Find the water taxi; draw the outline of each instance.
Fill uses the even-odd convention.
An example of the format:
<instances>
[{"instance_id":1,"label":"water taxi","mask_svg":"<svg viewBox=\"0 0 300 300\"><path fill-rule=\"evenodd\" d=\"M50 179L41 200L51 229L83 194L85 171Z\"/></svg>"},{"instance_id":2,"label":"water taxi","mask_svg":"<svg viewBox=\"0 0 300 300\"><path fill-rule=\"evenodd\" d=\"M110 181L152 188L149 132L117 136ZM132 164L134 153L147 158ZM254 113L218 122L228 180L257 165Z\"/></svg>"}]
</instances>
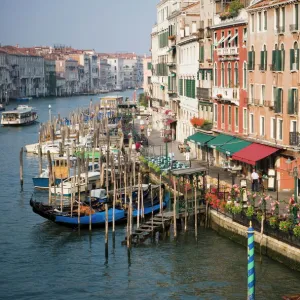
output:
<instances>
[{"instance_id":1,"label":"water taxi","mask_svg":"<svg viewBox=\"0 0 300 300\"><path fill-rule=\"evenodd\" d=\"M19 126L28 125L32 124L36 122L38 118L38 116L36 112L32 107L25 105L19 105L18 107L13 110L9 111L2 112L1 123L4 126Z\"/></svg>"}]
</instances>

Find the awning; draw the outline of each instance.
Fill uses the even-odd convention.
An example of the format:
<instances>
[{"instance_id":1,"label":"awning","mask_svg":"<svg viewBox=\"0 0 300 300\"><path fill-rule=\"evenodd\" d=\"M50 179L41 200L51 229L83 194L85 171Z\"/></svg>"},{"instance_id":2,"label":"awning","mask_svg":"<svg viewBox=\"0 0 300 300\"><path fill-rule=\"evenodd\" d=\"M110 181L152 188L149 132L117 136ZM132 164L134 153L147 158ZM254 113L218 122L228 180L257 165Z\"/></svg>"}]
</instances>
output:
<instances>
[{"instance_id":1,"label":"awning","mask_svg":"<svg viewBox=\"0 0 300 300\"><path fill-rule=\"evenodd\" d=\"M168 118L170 119L168 119L164 122L168 125L171 125L169 124L173 123L177 121L173 119Z\"/></svg>"},{"instance_id":2,"label":"awning","mask_svg":"<svg viewBox=\"0 0 300 300\"><path fill-rule=\"evenodd\" d=\"M215 138L214 136L208 135L201 133L198 132L188 137L187 140L196 144L202 146L209 141Z\"/></svg>"},{"instance_id":3,"label":"awning","mask_svg":"<svg viewBox=\"0 0 300 300\"><path fill-rule=\"evenodd\" d=\"M224 144L234 139L234 137L232 136L221 134L217 136L212 140L207 143L207 146L211 148L217 148L217 150L222 152L223 151L219 150Z\"/></svg>"},{"instance_id":4,"label":"awning","mask_svg":"<svg viewBox=\"0 0 300 300\"><path fill-rule=\"evenodd\" d=\"M254 143L250 145L232 155L232 159L237 160L244 162L248 164L255 165L257 161L258 161L268 156L269 156L279 150L280 149L260 144Z\"/></svg>"},{"instance_id":5,"label":"awning","mask_svg":"<svg viewBox=\"0 0 300 300\"><path fill-rule=\"evenodd\" d=\"M234 138L234 139L225 144L220 147L216 148L220 151L227 154L227 155L231 156L235 153L250 145L252 143L238 138Z\"/></svg>"},{"instance_id":6,"label":"awning","mask_svg":"<svg viewBox=\"0 0 300 300\"><path fill-rule=\"evenodd\" d=\"M238 33L237 33L227 42L230 43L238 36Z\"/></svg>"},{"instance_id":7,"label":"awning","mask_svg":"<svg viewBox=\"0 0 300 300\"><path fill-rule=\"evenodd\" d=\"M166 51L168 52L173 51L176 47L177 46L172 46Z\"/></svg>"}]
</instances>

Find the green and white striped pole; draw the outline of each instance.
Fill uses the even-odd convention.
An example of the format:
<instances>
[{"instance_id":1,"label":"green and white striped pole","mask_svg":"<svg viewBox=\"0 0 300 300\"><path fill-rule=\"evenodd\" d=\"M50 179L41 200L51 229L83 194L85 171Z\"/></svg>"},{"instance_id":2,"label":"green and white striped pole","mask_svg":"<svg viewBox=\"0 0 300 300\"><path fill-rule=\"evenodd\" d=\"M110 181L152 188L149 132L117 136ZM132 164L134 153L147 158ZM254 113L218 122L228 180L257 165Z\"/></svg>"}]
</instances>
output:
<instances>
[{"instance_id":1,"label":"green and white striped pole","mask_svg":"<svg viewBox=\"0 0 300 300\"><path fill-rule=\"evenodd\" d=\"M252 227L252 223L250 220L250 227L249 227L247 232L248 234L248 295L247 299L250 300L254 300L255 298L255 270L254 251L254 230Z\"/></svg>"}]
</instances>

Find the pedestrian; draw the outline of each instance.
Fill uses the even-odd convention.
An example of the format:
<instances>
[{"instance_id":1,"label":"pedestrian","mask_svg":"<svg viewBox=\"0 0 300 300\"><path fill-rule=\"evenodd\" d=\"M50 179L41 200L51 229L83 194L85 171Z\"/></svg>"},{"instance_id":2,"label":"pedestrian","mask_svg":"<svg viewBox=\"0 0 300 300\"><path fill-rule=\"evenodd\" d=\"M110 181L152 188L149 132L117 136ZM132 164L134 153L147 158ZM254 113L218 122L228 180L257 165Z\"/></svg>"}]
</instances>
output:
<instances>
[{"instance_id":1,"label":"pedestrian","mask_svg":"<svg viewBox=\"0 0 300 300\"><path fill-rule=\"evenodd\" d=\"M252 192L258 192L259 174L258 176L258 174L255 170L254 168L253 171L251 175L252 185Z\"/></svg>"}]
</instances>

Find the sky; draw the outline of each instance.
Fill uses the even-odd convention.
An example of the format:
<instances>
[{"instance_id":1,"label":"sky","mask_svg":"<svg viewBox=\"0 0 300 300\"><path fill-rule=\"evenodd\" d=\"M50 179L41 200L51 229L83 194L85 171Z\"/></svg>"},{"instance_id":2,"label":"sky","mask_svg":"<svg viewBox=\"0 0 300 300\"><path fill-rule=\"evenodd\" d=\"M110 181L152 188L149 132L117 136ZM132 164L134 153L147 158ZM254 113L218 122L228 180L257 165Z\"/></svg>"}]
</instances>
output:
<instances>
[{"instance_id":1,"label":"sky","mask_svg":"<svg viewBox=\"0 0 300 300\"><path fill-rule=\"evenodd\" d=\"M134 52L138 54L149 54L150 44L150 36L152 27L156 21L156 5L160 0L0 0L0 43L3 45L14 45L18 44L22 47L61 44L69 46L78 49L93 49L99 52Z\"/></svg>"}]
</instances>

